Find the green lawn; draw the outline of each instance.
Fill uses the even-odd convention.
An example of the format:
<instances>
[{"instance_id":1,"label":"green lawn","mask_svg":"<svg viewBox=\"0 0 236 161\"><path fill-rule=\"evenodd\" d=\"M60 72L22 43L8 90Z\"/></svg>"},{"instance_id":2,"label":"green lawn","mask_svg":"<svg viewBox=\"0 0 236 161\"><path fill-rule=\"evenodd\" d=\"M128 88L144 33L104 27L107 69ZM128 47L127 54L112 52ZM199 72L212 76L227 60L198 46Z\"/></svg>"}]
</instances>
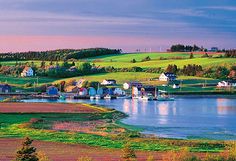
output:
<instances>
[{"instance_id":1,"label":"green lawn","mask_svg":"<svg viewBox=\"0 0 236 161\"><path fill-rule=\"evenodd\" d=\"M193 59L172 60L158 60L160 59L143 62L139 62L141 61L135 63L131 63L130 60L123 61L119 61L113 60L113 62L107 61L95 62L96 65L103 66L112 66L117 68L130 67L136 66L144 68L162 67L164 69L170 64L175 64L180 68L181 68L185 65L192 64L200 65L204 67L213 66L224 66L229 67L234 64L235 64L236 60L236 58L195 58Z\"/></svg>"},{"instance_id":2,"label":"green lawn","mask_svg":"<svg viewBox=\"0 0 236 161\"><path fill-rule=\"evenodd\" d=\"M0 75L0 83L7 83L12 85L21 86L26 85L24 84L30 83L34 84L34 82L36 83L38 82L39 84L50 83L56 80L57 79L52 78L38 77L39 78L35 77L18 77L10 76Z\"/></svg>"}]
</instances>

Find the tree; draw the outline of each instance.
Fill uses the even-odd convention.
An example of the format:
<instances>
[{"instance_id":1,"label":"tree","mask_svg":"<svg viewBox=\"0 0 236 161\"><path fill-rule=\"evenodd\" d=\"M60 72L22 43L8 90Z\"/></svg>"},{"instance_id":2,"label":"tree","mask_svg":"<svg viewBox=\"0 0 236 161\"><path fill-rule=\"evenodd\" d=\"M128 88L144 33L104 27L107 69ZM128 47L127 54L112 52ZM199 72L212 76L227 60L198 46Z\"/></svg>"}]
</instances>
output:
<instances>
[{"instance_id":1,"label":"tree","mask_svg":"<svg viewBox=\"0 0 236 161\"><path fill-rule=\"evenodd\" d=\"M132 58L131 63L136 63L136 61L137 60L133 59Z\"/></svg>"},{"instance_id":2,"label":"tree","mask_svg":"<svg viewBox=\"0 0 236 161\"><path fill-rule=\"evenodd\" d=\"M122 158L126 160L127 161L131 161L136 159L136 155L133 149L132 149L130 144L128 142L124 147L122 151L123 153Z\"/></svg>"},{"instance_id":3,"label":"tree","mask_svg":"<svg viewBox=\"0 0 236 161\"><path fill-rule=\"evenodd\" d=\"M39 160L36 153L36 148L32 146L31 145L33 141L34 140L29 139L31 138L26 137L24 141L22 143L22 148L17 151L16 157L16 161L37 161Z\"/></svg>"},{"instance_id":4,"label":"tree","mask_svg":"<svg viewBox=\"0 0 236 161\"><path fill-rule=\"evenodd\" d=\"M188 58L193 59L194 58L193 53L190 53L190 57Z\"/></svg>"},{"instance_id":5,"label":"tree","mask_svg":"<svg viewBox=\"0 0 236 161\"><path fill-rule=\"evenodd\" d=\"M87 63L82 63L79 67L80 72L83 74L87 74L91 73L91 68L92 68L91 64L86 62Z\"/></svg>"}]
</instances>

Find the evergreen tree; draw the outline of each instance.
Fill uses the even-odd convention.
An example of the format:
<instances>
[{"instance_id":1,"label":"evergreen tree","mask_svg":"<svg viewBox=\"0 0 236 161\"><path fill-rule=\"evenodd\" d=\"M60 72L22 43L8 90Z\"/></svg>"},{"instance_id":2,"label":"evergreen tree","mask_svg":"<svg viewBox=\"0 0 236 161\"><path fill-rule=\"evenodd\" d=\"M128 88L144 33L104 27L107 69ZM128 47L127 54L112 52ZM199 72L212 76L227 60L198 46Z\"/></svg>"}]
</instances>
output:
<instances>
[{"instance_id":1,"label":"evergreen tree","mask_svg":"<svg viewBox=\"0 0 236 161\"><path fill-rule=\"evenodd\" d=\"M24 141L22 143L22 148L17 151L16 157L16 161L37 161L39 160L36 153L36 148L32 146L31 145L33 141L34 140L29 139L31 138L26 137Z\"/></svg>"}]
</instances>

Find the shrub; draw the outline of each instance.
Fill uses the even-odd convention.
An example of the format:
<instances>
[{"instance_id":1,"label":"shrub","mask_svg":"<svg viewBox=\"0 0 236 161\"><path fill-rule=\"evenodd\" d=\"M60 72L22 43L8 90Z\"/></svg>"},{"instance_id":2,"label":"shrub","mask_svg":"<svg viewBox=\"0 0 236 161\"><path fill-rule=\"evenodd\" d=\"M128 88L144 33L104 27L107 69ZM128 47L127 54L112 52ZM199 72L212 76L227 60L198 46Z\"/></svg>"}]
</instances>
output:
<instances>
[{"instance_id":1,"label":"shrub","mask_svg":"<svg viewBox=\"0 0 236 161\"><path fill-rule=\"evenodd\" d=\"M92 161L92 158L85 156L86 157L82 157L78 158L78 160L76 161Z\"/></svg>"},{"instance_id":2,"label":"shrub","mask_svg":"<svg viewBox=\"0 0 236 161\"><path fill-rule=\"evenodd\" d=\"M152 59L148 56L146 57L143 59L142 58L142 62L149 61Z\"/></svg>"},{"instance_id":3,"label":"shrub","mask_svg":"<svg viewBox=\"0 0 236 161\"><path fill-rule=\"evenodd\" d=\"M128 143L127 143L122 150L123 153L122 158L127 161L136 160L136 155L133 149L132 149L130 144Z\"/></svg>"},{"instance_id":4,"label":"shrub","mask_svg":"<svg viewBox=\"0 0 236 161\"><path fill-rule=\"evenodd\" d=\"M131 63L136 63L136 61L137 60L133 59L132 58Z\"/></svg>"},{"instance_id":5,"label":"shrub","mask_svg":"<svg viewBox=\"0 0 236 161\"><path fill-rule=\"evenodd\" d=\"M39 160L40 161L51 161L44 152L40 151L37 153L37 156Z\"/></svg>"}]
</instances>

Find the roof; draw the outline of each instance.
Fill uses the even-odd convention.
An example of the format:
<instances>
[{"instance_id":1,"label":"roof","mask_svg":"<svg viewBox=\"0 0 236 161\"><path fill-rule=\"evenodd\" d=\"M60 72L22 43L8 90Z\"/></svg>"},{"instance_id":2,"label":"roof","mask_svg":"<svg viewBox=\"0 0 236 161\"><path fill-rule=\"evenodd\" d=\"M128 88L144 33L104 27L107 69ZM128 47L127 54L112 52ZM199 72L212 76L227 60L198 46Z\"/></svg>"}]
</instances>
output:
<instances>
[{"instance_id":1,"label":"roof","mask_svg":"<svg viewBox=\"0 0 236 161\"><path fill-rule=\"evenodd\" d=\"M56 88L58 88L54 86L50 86L48 87L47 88L47 89Z\"/></svg>"},{"instance_id":2,"label":"roof","mask_svg":"<svg viewBox=\"0 0 236 161\"><path fill-rule=\"evenodd\" d=\"M10 87L10 85L8 84L0 84L0 87L7 87L5 86Z\"/></svg>"},{"instance_id":3,"label":"roof","mask_svg":"<svg viewBox=\"0 0 236 161\"><path fill-rule=\"evenodd\" d=\"M164 75L168 77L176 77L176 74L168 72L165 72Z\"/></svg>"},{"instance_id":4,"label":"roof","mask_svg":"<svg viewBox=\"0 0 236 161\"><path fill-rule=\"evenodd\" d=\"M30 67L25 67L23 71L33 69Z\"/></svg>"},{"instance_id":5,"label":"roof","mask_svg":"<svg viewBox=\"0 0 236 161\"><path fill-rule=\"evenodd\" d=\"M104 79L107 81L111 81L115 82L117 80L111 79Z\"/></svg>"},{"instance_id":6,"label":"roof","mask_svg":"<svg viewBox=\"0 0 236 161\"><path fill-rule=\"evenodd\" d=\"M236 83L236 80L225 80L224 82L232 83ZM222 80L221 82L223 82Z\"/></svg>"}]
</instances>

